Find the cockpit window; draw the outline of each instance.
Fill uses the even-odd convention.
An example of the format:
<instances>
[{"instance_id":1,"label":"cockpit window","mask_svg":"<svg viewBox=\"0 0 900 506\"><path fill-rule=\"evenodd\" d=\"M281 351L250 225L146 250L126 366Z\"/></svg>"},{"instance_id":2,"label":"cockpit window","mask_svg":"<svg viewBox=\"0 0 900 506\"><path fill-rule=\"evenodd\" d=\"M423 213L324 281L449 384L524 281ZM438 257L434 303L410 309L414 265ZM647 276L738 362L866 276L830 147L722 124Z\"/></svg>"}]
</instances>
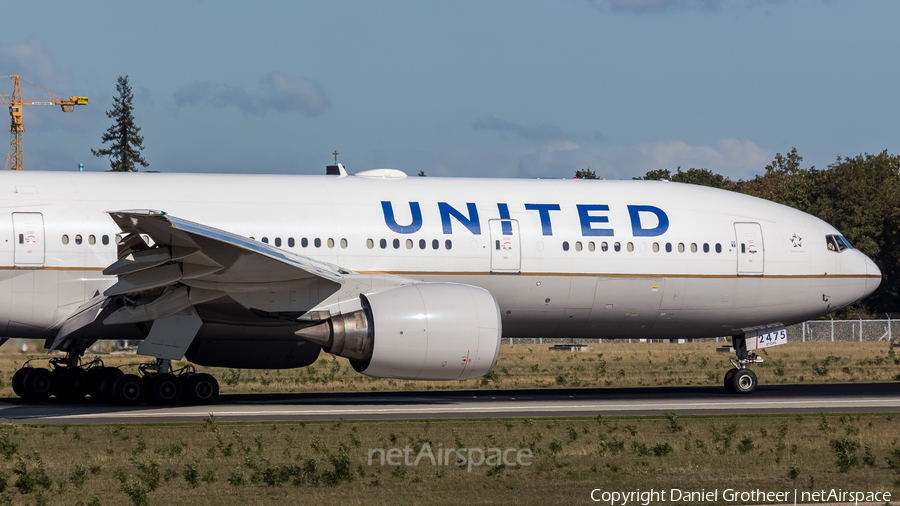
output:
<instances>
[{"instance_id":1,"label":"cockpit window","mask_svg":"<svg viewBox=\"0 0 900 506\"><path fill-rule=\"evenodd\" d=\"M827 247L829 251L833 251L839 253L852 248L848 240L842 236L838 235L826 235L826 241Z\"/></svg>"}]
</instances>

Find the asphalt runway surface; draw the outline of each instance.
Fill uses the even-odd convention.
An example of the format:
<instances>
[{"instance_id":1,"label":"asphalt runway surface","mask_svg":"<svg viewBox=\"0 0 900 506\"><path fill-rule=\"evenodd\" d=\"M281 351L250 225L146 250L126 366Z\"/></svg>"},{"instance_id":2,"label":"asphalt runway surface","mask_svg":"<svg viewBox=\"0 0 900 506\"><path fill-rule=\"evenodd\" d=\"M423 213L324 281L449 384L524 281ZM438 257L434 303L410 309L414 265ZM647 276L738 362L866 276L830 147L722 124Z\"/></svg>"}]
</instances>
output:
<instances>
[{"instance_id":1,"label":"asphalt runway surface","mask_svg":"<svg viewBox=\"0 0 900 506\"><path fill-rule=\"evenodd\" d=\"M63 423L67 424L122 423L199 422L212 413L220 421L270 421L293 420L471 418L540 417L615 415L659 415L666 411L674 411L680 414L732 414L832 412L900 412L900 383L872 383L868 384L762 385L751 395L731 395L721 387L701 386L691 387L444 391L222 395L215 405L187 406L112 406L88 398L78 403L53 400L39 401L10 398L0 400L0 420L21 423Z\"/></svg>"}]
</instances>

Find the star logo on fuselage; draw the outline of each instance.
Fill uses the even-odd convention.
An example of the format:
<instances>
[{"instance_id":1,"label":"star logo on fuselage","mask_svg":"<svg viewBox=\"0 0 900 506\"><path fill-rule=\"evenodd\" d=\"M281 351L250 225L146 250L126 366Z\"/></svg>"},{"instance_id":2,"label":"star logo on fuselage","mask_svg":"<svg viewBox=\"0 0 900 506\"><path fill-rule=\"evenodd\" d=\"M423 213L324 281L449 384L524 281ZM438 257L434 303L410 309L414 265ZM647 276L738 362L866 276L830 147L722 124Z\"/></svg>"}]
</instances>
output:
<instances>
[{"instance_id":1,"label":"star logo on fuselage","mask_svg":"<svg viewBox=\"0 0 900 506\"><path fill-rule=\"evenodd\" d=\"M790 239L792 243L793 247L797 248L798 247L802 247L802 238L795 233Z\"/></svg>"}]
</instances>

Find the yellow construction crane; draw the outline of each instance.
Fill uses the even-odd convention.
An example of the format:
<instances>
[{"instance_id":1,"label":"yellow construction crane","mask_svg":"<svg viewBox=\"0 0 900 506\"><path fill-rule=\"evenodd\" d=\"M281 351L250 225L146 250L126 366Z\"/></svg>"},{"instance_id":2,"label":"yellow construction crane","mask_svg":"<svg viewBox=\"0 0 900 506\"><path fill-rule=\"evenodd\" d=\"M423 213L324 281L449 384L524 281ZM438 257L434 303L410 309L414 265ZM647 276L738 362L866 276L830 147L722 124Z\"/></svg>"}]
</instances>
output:
<instances>
[{"instance_id":1,"label":"yellow construction crane","mask_svg":"<svg viewBox=\"0 0 900 506\"><path fill-rule=\"evenodd\" d=\"M23 138L24 128L22 118L22 105L59 105L64 112L72 112L75 105L86 105L89 97L75 96L66 98L58 96L25 79L18 75L10 75L8 76L0 76L0 79L9 77L14 86L12 95L0 94L0 104L10 104L9 110L11 118L10 133L10 153L7 157L7 163L10 170L22 170L24 162L23 155ZM20 80L29 83L49 95L49 98L40 98L22 97L20 86Z\"/></svg>"}]
</instances>

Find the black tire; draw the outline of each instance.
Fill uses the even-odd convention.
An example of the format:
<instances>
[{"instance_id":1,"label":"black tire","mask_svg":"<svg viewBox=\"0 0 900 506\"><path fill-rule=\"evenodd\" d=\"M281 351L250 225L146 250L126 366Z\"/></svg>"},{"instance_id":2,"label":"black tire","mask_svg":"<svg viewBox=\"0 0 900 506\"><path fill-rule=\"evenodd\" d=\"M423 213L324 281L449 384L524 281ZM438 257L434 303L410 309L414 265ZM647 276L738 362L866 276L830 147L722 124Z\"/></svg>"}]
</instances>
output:
<instances>
[{"instance_id":1,"label":"black tire","mask_svg":"<svg viewBox=\"0 0 900 506\"><path fill-rule=\"evenodd\" d=\"M59 374L57 379L56 396L63 399L72 400L78 400L83 398L87 395L89 388L89 380L87 372L80 368L67 368Z\"/></svg>"},{"instance_id":2,"label":"black tire","mask_svg":"<svg viewBox=\"0 0 900 506\"><path fill-rule=\"evenodd\" d=\"M100 399L109 404L116 404L115 398L113 394L113 387L116 381L124 374L116 368L117 373L109 373L104 376L100 384Z\"/></svg>"},{"instance_id":3,"label":"black tire","mask_svg":"<svg viewBox=\"0 0 900 506\"><path fill-rule=\"evenodd\" d=\"M144 380L139 376L131 374L126 374L116 379L112 387L113 398L117 404L133 406L143 402L146 391Z\"/></svg>"},{"instance_id":4,"label":"black tire","mask_svg":"<svg viewBox=\"0 0 900 506\"><path fill-rule=\"evenodd\" d=\"M54 392L54 378L52 374L49 370L42 368L31 368L23 379L23 387L27 397L39 399L47 399Z\"/></svg>"},{"instance_id":5,"label":"black tire","mask_svg":"<svg viewBox=\"0 0 900 506\"><path fill-rule=\"evenodd\" d=\"M751 393L756 389L758 382L756 375L749 369L738 369L731 378L732 387L735 393L740 394L747 394Z\"/></svg>"},{"instance_id":6,"label":"black tire","mask_svg":"<svg viewBox=\"0 0 900 506\"><path fill-rule=\"evenodd\" d=\"M26 392L24 386L24 378L27 373L32 369L30 368L21 368L15 372L12 378L12 387L16 395L22 398L27 398Z\"/></svg>"},{"instance_id":7,"label":"black tire","mask_svg":"<svg viewBox=\"0 0 900 506\"><path fill-rule=\"evenodd\" d=\"M94 367L88 371L88 394L94 399L102 399L102 393L101 386L104 379L109 375L119 375L122 373L118 369L110 367Z\"/></svg>"},{"instance_id":8,"label":"black tire","mask_svg":"<svg viewBox=\"0 0 900 506\"><path fill-rule=\"evenodd\" d=\"M172 374L159 374L150 381L149 399L152 404L169 405L175 404L181 401L184 391L182 383L179 379Z\"/></svg>"},{"instance_id":9,"label":"black tire","mask_svg":"<svg viewBox=\"0 0 900 506\"><path fill-rule=\"evenodd\" d=\"M186 402L190 404L211 404L216 402L219 392L219 385L216 379L208 374L202 373L191 375L186 381L184 394Z\"/></svg>"},{"instance_id":10,"label":"black tire","mask_svg":"<svg viewBox=\"0 0 900 506\"><path fill-rule=\"evenodd\" d=\"M736 370L738 370L733 368L726 372L724 379L724 386L727 392L732 394L736 393L733 388L732 379Z\"/></svg>"}]
</instances>

